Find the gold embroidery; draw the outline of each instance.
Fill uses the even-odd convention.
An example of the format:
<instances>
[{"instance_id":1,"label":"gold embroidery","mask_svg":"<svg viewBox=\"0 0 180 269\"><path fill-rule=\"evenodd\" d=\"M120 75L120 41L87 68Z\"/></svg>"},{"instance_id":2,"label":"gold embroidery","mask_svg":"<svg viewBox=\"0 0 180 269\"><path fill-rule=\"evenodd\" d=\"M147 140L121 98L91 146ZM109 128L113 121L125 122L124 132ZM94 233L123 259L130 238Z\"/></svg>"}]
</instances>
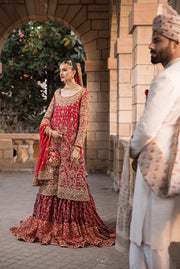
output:
<instances>
[{"instance_id":1,"label":"gold embroidery","mask_svg":"<svg viewBox=\"0 0 180 269\"><path fill-rule=\"evenodd\" d=\"M63 133L63 139L55 144L55 146L59 153L61 158L61 164L53 171L47 171L42 173L38 175L38 179L42 184L39 189L40 194L49 196L56 195L60 198L79 201L89 201L89 197L88 188L86 181L87 172L86 172L83 152L81 149L81 157L78 165L74 166L70 160L71 156L74 146L83 147L84 141L86 135L86 131L88 119L88 94L87 89L81 88L81 90L74 95L69 97L62 97L60 94L60 89L56 91L49 107L42 121L43 122L49 122L54 130L61 130ZM43 180L47 177L45 176L49 176L49 180ZM47 128L47 132L49 131Z\"/></svg>"}]
</instances>

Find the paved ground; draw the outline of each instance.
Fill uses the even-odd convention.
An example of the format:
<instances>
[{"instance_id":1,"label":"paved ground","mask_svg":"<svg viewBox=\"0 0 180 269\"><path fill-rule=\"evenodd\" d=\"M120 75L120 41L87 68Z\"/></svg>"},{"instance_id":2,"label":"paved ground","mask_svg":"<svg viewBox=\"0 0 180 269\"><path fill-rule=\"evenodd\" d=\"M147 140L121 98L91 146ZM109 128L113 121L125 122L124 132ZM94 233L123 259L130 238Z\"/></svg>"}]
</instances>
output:
<instances>
[{"instance_id":1,"label":"paved ground","mask_svg":"<svg viewBox=\"0 0 180 269\"><path fill-rule=\"evenodd\" d=\"M48 245L42 245L38 243L30 243L19 241L9 232L9 227L18 225L21 220L25 220L32 212L37 191L37 187L31 187L33 174L29 173L13 173L11 174L0 174L0 258L0 269L28 269L32 268L39 269L41 268L46 269L99 269L128 269L128 256L124 256L115 249L114 246L110 247L97 248L97 247L74 249L62 248L58 246ZM113 225L115 228L117 205L118 194L113 192L112 187L112 182L109 177L102 175L90 175L87 180L96 204L97 210L99 214L106 224Z\"/></svg>"}]
</instances>

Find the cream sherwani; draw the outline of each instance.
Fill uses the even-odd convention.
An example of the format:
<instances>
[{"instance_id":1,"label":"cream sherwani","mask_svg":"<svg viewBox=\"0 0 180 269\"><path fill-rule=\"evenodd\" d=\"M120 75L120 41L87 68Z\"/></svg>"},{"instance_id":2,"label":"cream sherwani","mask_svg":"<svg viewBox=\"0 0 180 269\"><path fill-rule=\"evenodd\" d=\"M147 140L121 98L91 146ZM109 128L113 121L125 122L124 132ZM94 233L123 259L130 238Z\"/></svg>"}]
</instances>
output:
<instances>
[{"instance_id":1,"label":"cream sherwani","mask_svg":"<svg viewBox=\"0 0 180 269\"><path fill-rule=\"evenodd\" d=\"M131 140L131 156L135 158L140 154L143 149L153 138L157 137L156 141L158 146L168 158L172 145L172 137L177 124L177 120L180 115L180 58L177 58L169 63L162 72L159 73L153 80L151 84L147 104L139 123ZM160 198L155 195L144 180L139 168L138 168L136 178L131 226L130 229L130 240L140 246L143 243L150 245L152 249L163 249L168 247L171 241L180 241L180 196L173 198Z\"/></svg>"}]
</instances>

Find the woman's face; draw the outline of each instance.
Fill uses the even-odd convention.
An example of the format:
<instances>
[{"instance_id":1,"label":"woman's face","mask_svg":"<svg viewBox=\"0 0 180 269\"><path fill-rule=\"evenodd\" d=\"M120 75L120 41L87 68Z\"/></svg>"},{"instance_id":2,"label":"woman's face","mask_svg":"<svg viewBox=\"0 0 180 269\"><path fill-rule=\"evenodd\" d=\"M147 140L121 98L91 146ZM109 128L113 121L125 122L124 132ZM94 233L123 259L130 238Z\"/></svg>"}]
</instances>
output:
<instances>
[{"instance_id":1,"label":"woman's face","mask_svg":"<svg viewBox=\"0 0 180 269\"><path fill-rule=\"evenodd\" d=\"M66 64L62 63L60 66L60 77L61 81L66 83L67 82L71 82L73 77L74 77L75 73L76 73L75 71L71 69L71 67Z\"/></svg>"}]
</instances>

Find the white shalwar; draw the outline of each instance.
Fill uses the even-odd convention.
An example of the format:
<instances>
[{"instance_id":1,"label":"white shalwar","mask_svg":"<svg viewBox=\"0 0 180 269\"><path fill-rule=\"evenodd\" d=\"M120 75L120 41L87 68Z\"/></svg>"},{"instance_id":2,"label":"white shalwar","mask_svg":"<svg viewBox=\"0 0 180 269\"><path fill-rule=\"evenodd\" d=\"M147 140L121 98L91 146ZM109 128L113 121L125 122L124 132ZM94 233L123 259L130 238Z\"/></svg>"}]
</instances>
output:
<instances>
[{"instance_id":1,"label":"white shalwar","mask_svg":"<svg viewBox=\"0 0 180 269\"><path fill-rule=\"evenodd\" d=\"M180 116L180 58L176 58L166 65L164 70L158 74L152 81L148 97L148 101L142 116L131 140L131 157L136 158L144 148L153 138L158 137L156 140L157 145L163 152L168 159L169 156L172 149L172 139L174 132L177 127L177 120ZM153 250L162 251L162 250L166 251L171 242L180 242L180 195L172 198L161 198L155 195L145 181L138 166L137 172L134 195L132 217L130 232L130 240L138 246L148 245ZM162 269L158 267L146 267L152 269ZM136 267L130 267L134 269Z\"/></svg>"}]
</instances>

